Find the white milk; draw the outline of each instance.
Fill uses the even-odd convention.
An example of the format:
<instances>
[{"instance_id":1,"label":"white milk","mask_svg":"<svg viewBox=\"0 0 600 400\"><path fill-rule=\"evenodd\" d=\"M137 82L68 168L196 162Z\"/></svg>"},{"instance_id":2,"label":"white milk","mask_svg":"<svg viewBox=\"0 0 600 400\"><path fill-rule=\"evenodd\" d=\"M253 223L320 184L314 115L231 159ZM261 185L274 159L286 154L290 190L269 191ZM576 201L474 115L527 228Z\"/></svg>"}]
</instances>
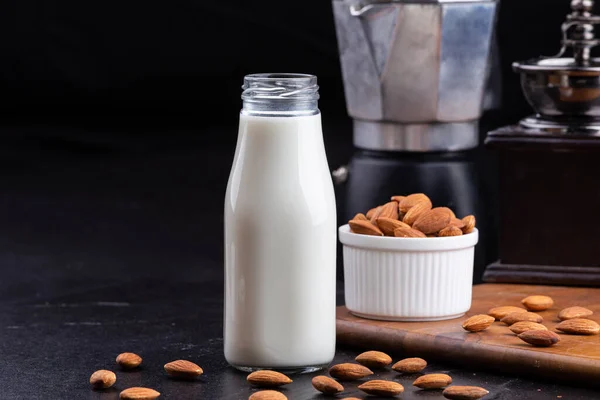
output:
<instances>
[{"instance_id":1,"label":"white milk","mask_svg":"<svg viewBox=\"0 0 600 400\"><path fill-rule=\"evenodd\" d=\"M240 115L239 137L225 199L225 305L224 350L227 361L234 366L244 369L267 368L308 370L330 364L335 352L336 235L336 210L332 181L325 154L321 126L321 115L287 117Z\"/></svg>"}]
</instances>

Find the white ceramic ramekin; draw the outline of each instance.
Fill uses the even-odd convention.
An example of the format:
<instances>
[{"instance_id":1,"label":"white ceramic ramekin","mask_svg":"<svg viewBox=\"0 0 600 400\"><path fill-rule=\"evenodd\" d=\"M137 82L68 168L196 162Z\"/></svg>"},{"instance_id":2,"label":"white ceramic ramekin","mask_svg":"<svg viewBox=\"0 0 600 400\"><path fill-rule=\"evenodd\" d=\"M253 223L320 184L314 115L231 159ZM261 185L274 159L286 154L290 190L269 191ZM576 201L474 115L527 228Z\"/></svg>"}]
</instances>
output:
<instances>
[{"instance_id":1,"label":"white ceramic ramekin","mask_svg":"<svg viewBox=\"0 0 600 400\"><path fill-rule=\"evenodd\" d=\"M355 315L373 319L403 321L430 321L456 318L462 316L471 306L474 253L474 247L478 240L478 229L469 234L451 237L431 238L409 238L381 237L357 234L351 232L348 225L339 227L339 237L343 247L345 295L346 307Z\"/></svg>"}]
</instances>

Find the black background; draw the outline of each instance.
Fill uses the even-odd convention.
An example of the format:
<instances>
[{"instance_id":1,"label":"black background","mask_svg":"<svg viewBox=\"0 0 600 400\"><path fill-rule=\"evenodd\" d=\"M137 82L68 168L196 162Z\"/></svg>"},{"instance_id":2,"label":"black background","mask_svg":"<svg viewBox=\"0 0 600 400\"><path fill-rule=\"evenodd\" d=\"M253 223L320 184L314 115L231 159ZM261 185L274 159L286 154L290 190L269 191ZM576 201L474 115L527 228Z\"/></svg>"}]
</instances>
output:
<instances>
[{"instance_id":1,"label":"black background","mask_svg":"<svg viewBox=\"0 0 600 400\"><path fill-rule=\"evenodd\" d=\"M245 74L260 72L301 72L317 74L321 88L321 108L324 114L345 116L343 90L330 0L306 0L299 2L230 0L226 1L175 0L81 1L3 0L0 4L0 105L5 118L66 118L70 120L91 115L105 118L109 115L167 117L178 115L180 121L199 123L236 115L240 105L240 85ZM503 0L500 7L497 30L503 77L505 109L518 116L530 112L521 96L516 75L510 69L511 62L540 55L550 55L559 51L560 25L569 9L569 0Z\"/></svg>"}]
</instances>

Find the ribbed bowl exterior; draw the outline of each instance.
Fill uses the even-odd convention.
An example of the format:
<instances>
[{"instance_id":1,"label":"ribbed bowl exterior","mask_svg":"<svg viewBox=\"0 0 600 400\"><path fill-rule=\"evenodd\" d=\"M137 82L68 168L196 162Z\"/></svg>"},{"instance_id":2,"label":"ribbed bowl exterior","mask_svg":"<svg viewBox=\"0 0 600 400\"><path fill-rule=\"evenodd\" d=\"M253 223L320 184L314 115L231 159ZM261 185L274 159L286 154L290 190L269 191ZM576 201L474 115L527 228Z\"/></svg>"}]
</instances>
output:
<instances>
[{"instance_id":1,"label":"ribbed bowl exterior","mask_svg":"<svg viewBox=\"0 0 600 400\"><path fill-rule=\"evenodd\" d=\"M435 250L436 238L422 239L428 249L419 250L411 249L386 250L344 243L343 252L346 307L354 314L369 318L388 320L419 321L441 320L459 317L469 310L471 304L474 254L475 237L474 244L465 246L465 241L459 242L456 249L448 249L448 240L444 245L445 249ZM406 238L381 238L401 241ZM416 247L412 242L409 247Z\"/></svg>"}]
</instances>

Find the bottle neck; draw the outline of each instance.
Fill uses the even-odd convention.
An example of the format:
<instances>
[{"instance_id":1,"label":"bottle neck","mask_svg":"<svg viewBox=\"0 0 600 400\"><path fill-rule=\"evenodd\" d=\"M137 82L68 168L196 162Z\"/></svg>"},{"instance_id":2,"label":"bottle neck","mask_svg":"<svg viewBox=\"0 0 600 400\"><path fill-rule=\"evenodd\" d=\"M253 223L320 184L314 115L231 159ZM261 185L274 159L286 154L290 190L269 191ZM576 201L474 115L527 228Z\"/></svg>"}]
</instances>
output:
<instances>
[{"instance_id":1,"label":"bottle neck","mask_svg":"<svg viewBox=\"0 0 600 400\"><path fill-rule=\"evenodd\" d=\"M306 116L319 114L318 103L319 98L317 80L316 76L299 74L254 74L245 76L242 95L243 105L241 113L245 115L260 116L283 117Z\"/></svg>"}]
</instances>

